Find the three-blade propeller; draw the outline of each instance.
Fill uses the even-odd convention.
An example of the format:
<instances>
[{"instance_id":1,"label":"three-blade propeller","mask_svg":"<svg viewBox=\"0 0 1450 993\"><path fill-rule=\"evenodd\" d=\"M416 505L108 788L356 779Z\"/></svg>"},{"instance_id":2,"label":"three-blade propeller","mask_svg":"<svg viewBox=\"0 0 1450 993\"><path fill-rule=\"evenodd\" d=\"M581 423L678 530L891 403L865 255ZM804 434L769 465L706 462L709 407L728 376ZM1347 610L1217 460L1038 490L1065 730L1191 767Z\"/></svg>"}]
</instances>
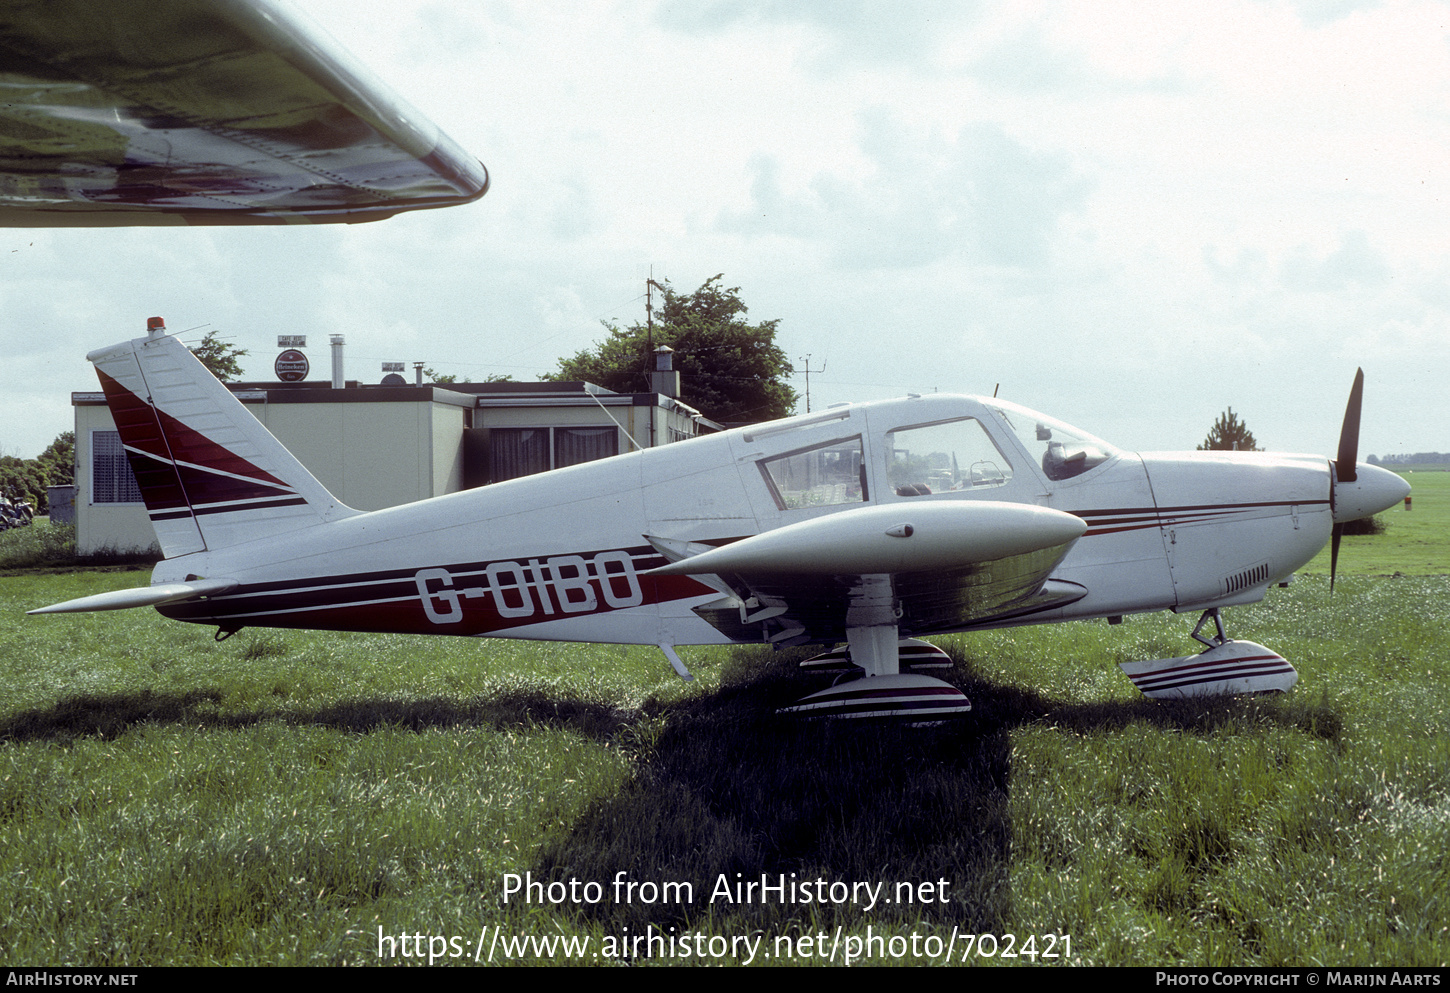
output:
<instances>
[{"instance_id":1,"label":"three-blade propeller","mask_svg":"<svg viewBox=\"0 0 1450 993\"><path fill-rule=\"evenodd\" d=\"M1364 375L1361 367L1356 373L1346 409L1334 467L1335 484L1354 482L1357 478L1357 458ZM1344 522L1335 522L1332 529L1331 550L1331 579L1330 590L1332 595L1336 575L1338 554L1344 526Z\"/></svg>"}]
</instances>

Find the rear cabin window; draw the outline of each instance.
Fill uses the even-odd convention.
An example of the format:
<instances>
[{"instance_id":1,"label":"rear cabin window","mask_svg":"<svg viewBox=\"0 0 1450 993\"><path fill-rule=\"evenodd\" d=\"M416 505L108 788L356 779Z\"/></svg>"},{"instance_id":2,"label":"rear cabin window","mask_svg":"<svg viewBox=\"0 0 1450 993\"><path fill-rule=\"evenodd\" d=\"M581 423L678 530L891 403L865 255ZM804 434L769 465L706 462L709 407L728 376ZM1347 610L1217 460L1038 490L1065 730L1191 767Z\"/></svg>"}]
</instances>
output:
<instances>
[{"instance_id":1,"label":"rear cabin window","mask_svg":"<svg viewBox=\"0 0 1450 993\"><path fill-rule=\"evenodd\" d=\"M863 463L863 448L860 435L853 438L841 439L762 461L758 463L779 508L783 510L860 503L868 499Z\"/></svg>"},{"instance_id":2,"label":"rear cabin window","mask_svg":"<svg viewBox=\"0 0 1450 993\"><path fill-rule=\"evenodd\" d=\"M1012 478L1012 468L979 421L973 417L894 430L887 434L887 480L897 496L914 496L1003 486Z\"/></svg>"}]
</instances>

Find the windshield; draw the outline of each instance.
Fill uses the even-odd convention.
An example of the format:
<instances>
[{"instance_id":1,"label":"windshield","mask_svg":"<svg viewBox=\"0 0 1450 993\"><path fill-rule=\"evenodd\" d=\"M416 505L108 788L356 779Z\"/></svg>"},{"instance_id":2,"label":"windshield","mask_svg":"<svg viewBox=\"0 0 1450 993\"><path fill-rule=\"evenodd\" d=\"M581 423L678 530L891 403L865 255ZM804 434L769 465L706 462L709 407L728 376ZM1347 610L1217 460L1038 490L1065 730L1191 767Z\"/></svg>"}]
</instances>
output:
<instances>
[{"instance_id":1,"label":"windshield","mask_svg":"<svg viewBox=\"0 0 1450 993\"><path fill-rule=\"evenodd\" d=\"M1065 480L1084 473L1112 457L1117 451L1113 446L1070 425L1032 410L1003 401L993 400L986 404L1017 437L1032 456L1040 461L1044 473L1050 480Z\"/></svg>"}]
</instances>

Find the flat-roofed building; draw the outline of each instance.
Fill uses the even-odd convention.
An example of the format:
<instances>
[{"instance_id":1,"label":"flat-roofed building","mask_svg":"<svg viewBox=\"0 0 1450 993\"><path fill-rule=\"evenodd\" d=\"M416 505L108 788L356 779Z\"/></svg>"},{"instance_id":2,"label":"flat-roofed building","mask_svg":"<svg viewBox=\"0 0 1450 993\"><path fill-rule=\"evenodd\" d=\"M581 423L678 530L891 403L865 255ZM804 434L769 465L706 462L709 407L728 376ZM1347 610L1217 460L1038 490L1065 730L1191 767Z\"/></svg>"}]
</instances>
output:
<instances>
[{"instance_id":1,"label":"flat-roofed building","mask_svg":"<svg viewBox=\"0 0 1450 993\"><path fill-rule=\"evenodd\" d=\"M339 390L324 382L227 384L232 393L343 503L360 510L375 510L719 431L721 426L665 393L618 394L588 383L566 382L369 386L349 382ZM156 546L155 535L103 393L73 392L76 439L76 515L78 552L137 551Z\"/></svg>"}]
</instances>

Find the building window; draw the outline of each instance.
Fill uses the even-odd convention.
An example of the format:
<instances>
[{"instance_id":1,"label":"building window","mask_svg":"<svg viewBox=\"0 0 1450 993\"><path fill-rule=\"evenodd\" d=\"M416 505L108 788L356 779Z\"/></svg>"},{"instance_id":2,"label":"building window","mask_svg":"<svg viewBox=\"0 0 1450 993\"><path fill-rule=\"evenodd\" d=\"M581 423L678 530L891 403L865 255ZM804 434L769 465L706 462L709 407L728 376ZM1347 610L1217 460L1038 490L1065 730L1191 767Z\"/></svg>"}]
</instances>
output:
<instances>
[{"instance_id":1,"label":"building window","mask_svg":"<svg viewBox=\"0 0 1450 993\"><path fill-rule=\"evenodd\" d=\"M91 437L92 484L90 503L95 504L121 504L142 502L142 497L127 456L117 431L93 431Z\"/></svg>"},{"instance_id":2,"label":"building window","mask_svg":"<svg viewBox=\"0 0 1450 993\"><path fill-rule=\"evenodd\" d=\"M496 482L545 471L551 467L548 429L493 429L490 433L490 479Z\"/></svg>"},{"instance_id":3,"label":"building window","mask_svg":"<svg viewBox=\"0 0 1450 993\"><path fill-rule=\"evenodd\" d=\"M618 455L618 428L609 427L502 428L492 429L490 433L490 477L493 483Z\"/></svg>"}]
</instances>

